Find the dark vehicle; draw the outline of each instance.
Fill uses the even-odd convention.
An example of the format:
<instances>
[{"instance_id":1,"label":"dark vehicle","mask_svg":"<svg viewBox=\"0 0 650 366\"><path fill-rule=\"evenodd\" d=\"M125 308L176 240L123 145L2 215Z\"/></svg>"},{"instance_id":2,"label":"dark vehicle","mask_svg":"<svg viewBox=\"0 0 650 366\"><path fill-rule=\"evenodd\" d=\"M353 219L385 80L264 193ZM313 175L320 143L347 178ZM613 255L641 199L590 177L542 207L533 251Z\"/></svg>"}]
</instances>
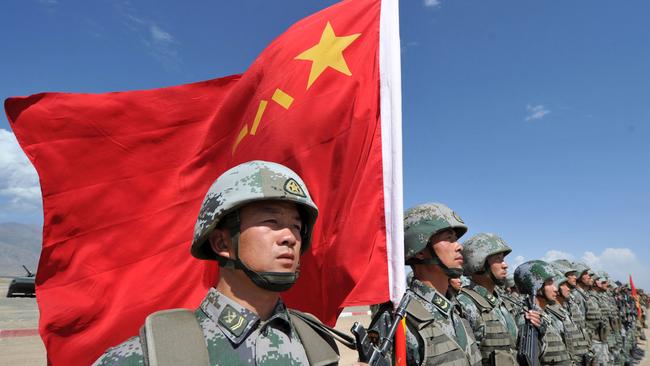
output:
<instances>
[{"instance_id":1,"label":"dark vehicle","mask_svg":"<svg viewBox=\"0 0 650 366\"><path fill-rule=\"evenodd\" d=\"M23 267L27 273L27 276L17 277L13 278L8 288L7 297L25 296L34 297L35 295L35 274L30 271L23 264Z\"/></svg>"}]
</instances>

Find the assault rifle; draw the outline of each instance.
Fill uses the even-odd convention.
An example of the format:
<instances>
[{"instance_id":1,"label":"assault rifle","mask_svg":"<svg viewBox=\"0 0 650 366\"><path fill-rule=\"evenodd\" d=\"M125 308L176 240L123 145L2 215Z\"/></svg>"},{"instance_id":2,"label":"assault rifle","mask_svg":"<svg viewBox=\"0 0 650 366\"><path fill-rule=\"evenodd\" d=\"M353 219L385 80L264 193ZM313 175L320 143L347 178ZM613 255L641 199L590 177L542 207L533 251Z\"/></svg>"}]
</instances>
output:
<instances>
[{"instance_id":1,"label":"assault rifle","mask_svg":"<svg viewBox=\"0 0 650 366\"><path fill-rule=\"evenodd\" d=\"M366 329L356 321L350 330L354 335L356 342L356 347L359 357L359 361L367 363L371 366L389 366L393 363L386 358L393 345L393 338L399 324L405 316L407 307L411 299L411 296L407 291L403 296L398 306L393 313L393 318L386 334L380 338L380 344L377 346L373 343Z\"/></svg>"},{"instance_id":2,"label":"assault rifle","mask_svg":"<svg viewBox=\"0 0 650 366\"><path fill-rule=\"evenodd\" d=\"M537 328L533 325L528 318L525 325L522 330L522 333L519 338L517 358L519 365L530 366L539 366L539 351L538 346L539 332ZM535 303L535 296L534 293L528 295L526 299L526 304L529 310L533 310L536 308Z\"/></svg>"}]
</instances>

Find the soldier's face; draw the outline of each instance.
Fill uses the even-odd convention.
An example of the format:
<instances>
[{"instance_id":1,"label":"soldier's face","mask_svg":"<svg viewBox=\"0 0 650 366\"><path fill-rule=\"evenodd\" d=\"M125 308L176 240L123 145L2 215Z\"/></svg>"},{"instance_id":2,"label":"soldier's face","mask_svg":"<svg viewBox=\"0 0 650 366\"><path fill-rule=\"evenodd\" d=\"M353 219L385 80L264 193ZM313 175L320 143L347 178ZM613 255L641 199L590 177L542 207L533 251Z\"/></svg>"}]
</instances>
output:
<instances>
[{"instance_id":1,"label":"soldier's face","mask_svg":"<svg viewBox=\"0 0 650 366\"><path fill-rule=\"evenodd\" d=\"M251 270L259 272L295 272L299 266L301 250L301 234L302 223L298 209L294 203L275 201L261 201L247 205L240 209L240 215L241 231L239 241L239 257Z\"/></svg>"},{"instance_id":2,"label":"soldier's face","mask_svg":"<svg viewBox=\"0 0 650 366\"><path fill-rule=\"evenodd\" d=\"M499 253L489 256L486 261L488 268L488 270L492 272L493 276L498 280L506 280L508 266L505 260L504 253Z\"/></svg>"},{"instance_id":3,"label":"soldier's face","mask_svg":"<svg viewBox=\"0 0 650 366\"><path fill-rule=\"evenodd\" d=\"M577 284L577 277L575 272L569 272L567 276L567 282L568 282L570 286L575 287Z\"/></svg>"},{"instance_id":4,"label":"soldier's face","mask_svg":"<svg viewBox=\"0 0 650 366\"><path fill-rule=\"evenodd\" d=\"M566 281L560 286L560 294L563 298L568 299L570 296L570 292L571 290Z\"/></svg>"},{"instance_id":5,"label":"soldier's face","mask_svg":"<svg viewBox=\"0 0 650 366\"><path fill-rule=\"evenodd\" d=\"M543 293L547 300L553 302L557 301L557 298L558 292L552 280L549 280L544 283L543 292Z\"/></svg>"},{"instance_id":6,"label":"soldier's face","mask_svg":"<svg viewBox=\"0 0 650 366\"><path fill-rule=\"evenodd\" d=\"M430 239L430 245L433 245L433 250L440 259L443 264L450 268L462 268L463 263L462 249L462 245L458 243L458 239L455 231L450 229L432 235Z\"/></svg>"},{"instance_id":7,"label":"soldier's face","mask_svg":"<svg viewBox=\"0 0 650 366\"><path fill-rule=\"evenodd\" d=\"M580 281L584 284L588 286L594 285L593 284L593 280L592 280L590 275L586 272L584 272L580 278Z\"/></svg>"},{"instance_id":8,"label":"soldier's face","mask_svg":"<svg viewBox=\"0 0 650 366\"><path fill-rule=\"evenodd\" d=\"M461 280L460 278L450 278L449 281L450 286L455 290L458 291L460 290L462 285Z\"/></svg>"}]
</instances>

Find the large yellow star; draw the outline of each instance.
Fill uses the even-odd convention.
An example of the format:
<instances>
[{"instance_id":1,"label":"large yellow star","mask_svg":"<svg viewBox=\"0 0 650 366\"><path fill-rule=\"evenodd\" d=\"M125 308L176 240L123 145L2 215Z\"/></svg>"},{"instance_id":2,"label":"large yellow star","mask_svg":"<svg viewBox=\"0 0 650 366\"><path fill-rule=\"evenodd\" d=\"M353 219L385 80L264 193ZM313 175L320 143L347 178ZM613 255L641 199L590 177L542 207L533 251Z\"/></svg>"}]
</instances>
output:
<instances>
[{"instance_id":1,"label":"large yellow star","mask_svg":"<svg viewBox=\"0 0 650 366\"><path fill-rule=\"evenodd\" d=\"M336 36L330 23L328 22L325 27L321 36L319 43L298 55L295 59L300 60L307 60L312 61L311 69L307 86L307 90L319 76L324 72L328 66L348 76L352 75L343 56L343 51L354 41L361 35L360 33L341 37Z\"/></svg>"}]
</instances>

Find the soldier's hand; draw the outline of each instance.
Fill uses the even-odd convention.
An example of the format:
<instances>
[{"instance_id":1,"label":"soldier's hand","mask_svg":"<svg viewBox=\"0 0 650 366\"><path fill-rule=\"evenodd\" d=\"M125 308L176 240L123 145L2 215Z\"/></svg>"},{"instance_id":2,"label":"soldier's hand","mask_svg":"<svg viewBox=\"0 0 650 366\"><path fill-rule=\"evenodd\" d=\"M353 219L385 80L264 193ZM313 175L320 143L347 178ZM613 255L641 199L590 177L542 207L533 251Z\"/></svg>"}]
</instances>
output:
<instances>
[{"instance_id":1,"label":"soldier's hand","mask_svg":"<svg viewBox=\"0 0 650 366\"><path fill-rule=\"evenodd\" d=\"M529 320L534 327L539 328L541 324L541 315L538 311L532 310L530 310L525 313L524 314L525 319Z\"/></svg>"}]
</instances>

